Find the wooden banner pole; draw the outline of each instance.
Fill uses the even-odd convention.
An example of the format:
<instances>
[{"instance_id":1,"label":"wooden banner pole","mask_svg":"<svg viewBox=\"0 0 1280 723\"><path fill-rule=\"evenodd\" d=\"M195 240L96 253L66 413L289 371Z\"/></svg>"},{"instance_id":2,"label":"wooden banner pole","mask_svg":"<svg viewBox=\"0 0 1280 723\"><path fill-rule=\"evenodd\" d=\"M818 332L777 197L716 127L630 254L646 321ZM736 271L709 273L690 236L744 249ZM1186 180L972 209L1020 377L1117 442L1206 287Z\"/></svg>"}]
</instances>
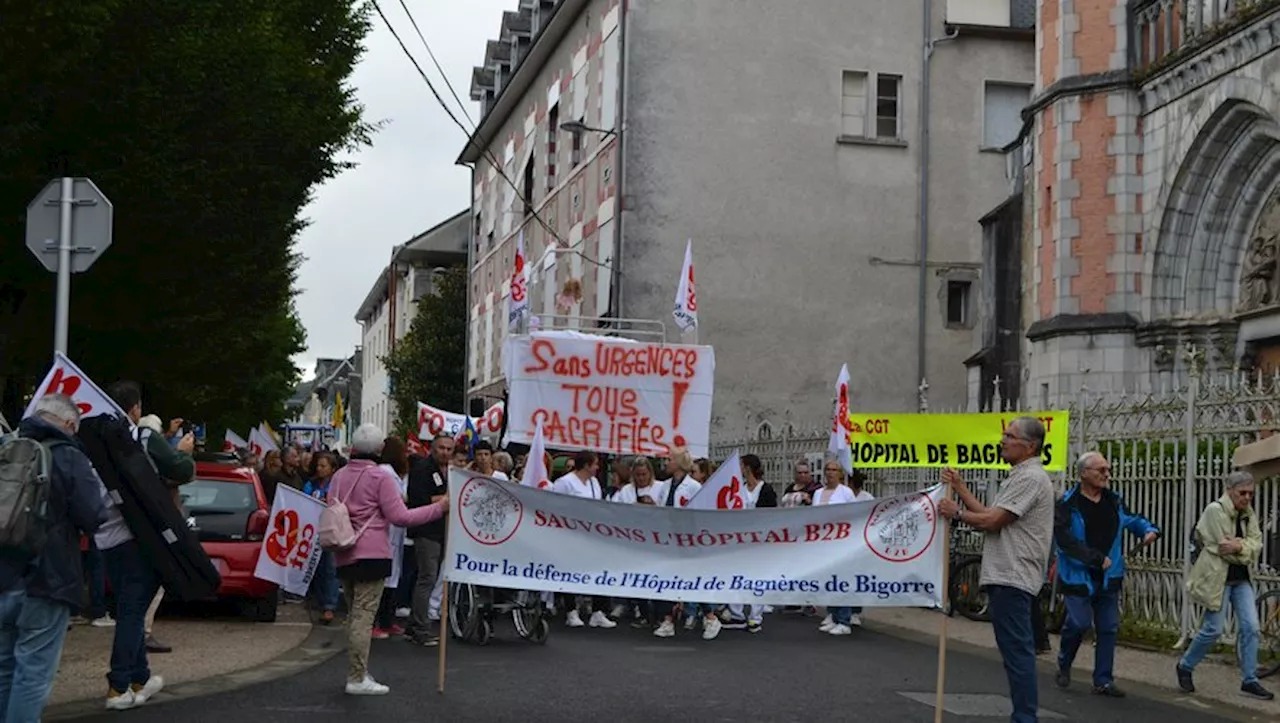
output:
<instances>
[{"instance_id":1,"label":"wooden banner pole","mask_svg":"<svg viewBox=\"0 0 1280 723\"><path fill-rule=\"evenodd\" d=\"M951 603L949 596L950 576L950 538L951 520L943 518L942 570L942 591L943 610L940 619L934 723L942 723L944 715L944 704L949 610ZM952 500L951 486L945 483L944 499Z\"/></svg>"},{"instance_id":2,"label":"wooden banner pole","mask_svg":"<svg viewBox=\"0 0 1280 723\"><path fill-rule=\"evenodd\" d=\"M441 610L438 649L438 693L443 694L445 689L446 667L446 649L449 636L448 620L450 595L449 590L449 583L446 578L442 585Z\"/></svg>"}]
</instances>

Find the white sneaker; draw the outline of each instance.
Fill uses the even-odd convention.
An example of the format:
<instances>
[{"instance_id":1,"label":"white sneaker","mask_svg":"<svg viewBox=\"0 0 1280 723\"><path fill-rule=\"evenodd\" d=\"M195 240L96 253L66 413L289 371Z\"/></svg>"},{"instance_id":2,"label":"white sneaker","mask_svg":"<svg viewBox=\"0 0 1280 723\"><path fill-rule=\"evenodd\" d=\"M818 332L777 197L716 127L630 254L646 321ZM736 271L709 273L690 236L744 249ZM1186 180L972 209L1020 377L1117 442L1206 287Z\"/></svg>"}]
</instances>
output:
<instances>
[{"instance_id":1,"label":"white sneaker","mask_svg":"<svg viewBox=\"0 0 1280 723\"><path fill-rule=\"evenodd\" d=\"M718 636L722 628L722 624L718 618L704 618L702 638L705 640L713 640Z\"/></svg>"},{"instance_id":2,"label":"white sneaker","mask_svg":"<svg viewBox=\"0 0 1280 723\"><path fill-rule=\"evenodd\" d=\"M840 624L836 624L828 630L826 632L831 635L837 636L848 635L852 634L852 630L848 625Z\"/></svg>"},{"instance_id":3,"label":"white sneaker","mask_svg":"<svg viewBox=\"0 0 1280 723\"><path fill-rule=\"evenodd\" d=\"M852 614L850 620L850 625L853 627L860 627L864 624L860 615L861 614Z\"/></svg>"},{"instance_id":4,"label":"white sneaker","mask_svg":"<svg viewBox=\"0 0 1280 723\"><path fill-rule=\"evenodd\" d=\"M395 617L400 618L409 618L411 615L411 608L397 608L395 612Z\"/></svg>"},{"instance_id":5,"label":"white sneaker","mask_svg":"<svg viewBox=\"0 0 1280 723\"><path fill-rule=\"evenodd\" d=\"M103 628L112 628L116 626L116 621L108 614L104 614L102 617L92 620L90 624L94 627Z\"/></svg>"},{"instance_id":6,"label":"white sneaker","mask_svg":"<svg viewBox=\"0 0 1280 723\"><path fill-rule=\"evenodd\" d=\"M674 637L676 633L674 623L670 620L664 620L657 629L655 629L653 634L658 637L667 638Z\"/></svg>"},{"instance_id":7,"label":"white sneaker","mask_svg":"<svg viewBox=\"0 0 1280 723\"><path fill-rule=\"evenodd\" d=\"M693 630L695 627L697 619L695 616L689 616L685 618L684 626L685 630Z\"/></svg>"},{"instance_id":8,"label":"white sneaker","mask_svg":"<svg viewBox=\"0 0 1280 723\"><path fill-rule=\"evenodd\" d=\"M345 689L346 694L350 695L365 696L377 696L389 694L390 690L388 686L379 683L370 676L367 675L360 683L347 683Z\"/></svg>"},{"instance_id":9,"label":"white sneaker","mask_svg":"<svg viewBox=\"0 0 1280 723\"><path fill-rule=\"evenodd\" d=\"M591 616L589 620L589 626L593 628L600 628L609 629L617 627L617 623L609 618L603 611L595 611Z\"/></svg>"},{"instance_id":10,"label":"white sneaker","mask_svg":"<svg viewBox=\"0 0 1280 723\"><path fill-rule=\"evenodd\" d=\"M579 628L585 625L581 618L578 609L574 609L569 611L566 617L566 626L572 628Z\"/></svg>"},{"instance_id":11,"label":"white sneaker","mask_svg":"<svg viewBox=\"0 0 1280 723\"><path fill-rule=\"evenodd\" d=\"M147 683L140 688L136 688L132 691L136 700L136 705L142 705L164 689L164 680L162 676L157 675L153 675L148 679Z\"/></svg>"},{"instance_id":12,"label":"white sneaker","mask_svg":"<svg viewBox=\"0 0 1280 723\"><path fill-rule=\"evenodd\" d=\"M832 628L836 625L831 615L827 615L822 621L818 629L822 632L830 632Z\"/></svg>"},{"instance_id":13,"label":"white sneaker","mask_svg":"<svg viewBox=\"0 0 1280 723\"><path fill-rule=\"evenodd\" d=\"M771 605L765 605L763 608L763 614L769 614L774 612L774 607Z\"/></svg>"},{"instance_id":14,"label":"white sneaker","mask_svg":"<svg viewBox=\"0 0 1280 723\"><path fill-rule=\"evenodd\" d=\"M135 707L139 704L133 691L128 689L122 694L114 695L110 695L106 700L105 706L106 710L115 711L127 710Z\"/></svg>"},{"instance_id":15,"label":"white sneaker","mask_svg":"<svg viewBox=\"0 0 1280 723\"><path fill-rule=\"evenodd\" d=\"M626 615L627 609L625 605L619 604L615 605L612 611L612 617L615 618L620 619Z\"/></svg>"}]
</instances>

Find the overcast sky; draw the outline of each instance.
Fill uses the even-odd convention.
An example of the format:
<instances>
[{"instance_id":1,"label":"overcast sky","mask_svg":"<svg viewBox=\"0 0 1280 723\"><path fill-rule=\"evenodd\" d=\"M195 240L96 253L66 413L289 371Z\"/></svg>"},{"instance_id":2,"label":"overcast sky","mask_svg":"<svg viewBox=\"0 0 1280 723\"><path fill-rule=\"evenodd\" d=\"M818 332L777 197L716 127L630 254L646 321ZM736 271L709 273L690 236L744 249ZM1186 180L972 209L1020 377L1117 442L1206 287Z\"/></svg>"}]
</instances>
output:
<instances>
[{"instance_id":1,"label":"overcast sky","mask_svg":"<svg viewBox=\"0 0 1280 723\"><path fill-rule=\"evenodd\" d=\"M446 115L382 21L375 12L372 31L366 40L367 51L352 80L368 121L385 123L373 138L373 144L351 158L359 165L317 189L315 201L302 212L312 223L300 236L300 250L307 259L300 269L298 309L307 333L308 350L295 359L307 379L313 374L315 359L348 357L361 339L355 313L389 258L390 248L469 207L469 171L454 164L467 138ZM469 100L471 69L483 63L486 41L498 37L503 10L516 10L519 0L405 0L429 44L473 119L479 118L477 105ZM384 12L411 52L464 123L398 0L380 0Z\"/></svg>"}]
</instances>

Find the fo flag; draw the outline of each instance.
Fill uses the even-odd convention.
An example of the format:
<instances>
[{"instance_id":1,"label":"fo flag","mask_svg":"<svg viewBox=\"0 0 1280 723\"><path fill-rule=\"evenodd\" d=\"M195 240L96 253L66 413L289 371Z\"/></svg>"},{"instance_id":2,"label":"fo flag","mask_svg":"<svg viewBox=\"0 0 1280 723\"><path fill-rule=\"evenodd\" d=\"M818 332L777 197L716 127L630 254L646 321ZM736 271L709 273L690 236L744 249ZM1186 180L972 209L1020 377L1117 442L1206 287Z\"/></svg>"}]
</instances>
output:
<instances>
[{"instance_id":1,"label":"fo flag","mask_svg":"<svg viewBox=\"0 0 1280 723\"><path fill-rule=\"evenodd\" d=\"M55 352L53 365L41 383L23 415L24 419L34 414L36 403L44 396L52 394L63 394L71 398L78 406L82 419L107 414L129 419L125 412L65 355Z\"/></svg>"},{"instance_id":2,"label":"fo flag","mask_svg":"<svg viewBox=\"0 0 1280 723\"><path fill-rule=\"evenodd\" d=\"M249 444L235 432L230 429L227 429L224 436L224 440L223 451L230 452L248 448Z\"/></svg>"},{"instance_id":3,"label":"fo flag","mask_svg":"<svg viewBox=\"0 0 1280 723\"><path fill-rule=\"evenodd\" d=\"M688 332L696 328L698 324L697 315L697 304L692 253L692 243L690 238L687 245L673 308L673 316L677 324L683 332Z\"/></svg>"},{"instance_id":4,"label":"fo flag","mask_svg":"<svg viewBox=\"0 0 1280 723\"><path fill-rule=\"evenodd\" d=\"M254 573L254 577L275 583L287 592L300 596L306 594L320 561L321 550L317 539L320 514L324 507L322 502L286 485L280 485L276 492L269 525Z\"/></svg>"},{"instance_id":5,"label":"fo flag","mask_svg":"<svg viewBox=\"0 0 1280 723\"><path fill-rule=\"evenodd\" d=\"M547 456L545 450L545 442L541 419L536 424L535 432L526 461L524 475L521 484L549 491L552 485L548 472Z\"/></svg>"},{"instance_id":6,"label":"fo flag","mask_svg":"<svg viewBox=\"0 0 1280 723\"><path fill-rule=\"evenodd\" d=\"M853 470L850 440L851 429L849 411L849 386L850 378L847 363L842 368L836 383L836 406L829 441L828 453L839 461L846 474L851 474Z\"/></svg>"},{"instance_id":7,"label":"fo flag","mask_svg":"<svg viewBox=\"0 0 1280 723\"><path fill-rule=\"evenodd\" d=\"M708 509L731 510L746 508L749 504L742 475L739 451L735 450L717 469L716 471L686 505L688 509Z\"/></svg>"},{"instance_id":8,"label":"fo flag","mask_svg":"<svg viewBox=\"0 0 1280 723\"><path fill-rule=\"evenodd\" d=\"M512 331L516 330L523 315L527 314L529 309L528 288L528 278L525 251L523 239L523 230L518 237L513 274L510 281L509 327Z\"/></svg>"}]
</instances>

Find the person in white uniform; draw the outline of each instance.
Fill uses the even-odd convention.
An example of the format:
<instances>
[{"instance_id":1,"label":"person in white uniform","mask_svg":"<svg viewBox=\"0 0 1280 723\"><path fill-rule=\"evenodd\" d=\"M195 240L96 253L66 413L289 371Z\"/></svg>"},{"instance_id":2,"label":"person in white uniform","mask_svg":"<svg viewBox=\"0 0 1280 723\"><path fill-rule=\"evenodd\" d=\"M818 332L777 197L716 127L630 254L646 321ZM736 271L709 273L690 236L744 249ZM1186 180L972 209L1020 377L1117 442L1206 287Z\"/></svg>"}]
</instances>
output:
<instances>
[{"instance_id":1,"label":"person in white uniform","mask_svg":"<svg viewBox=\"0 0 1280 723\"><path fill-rule=\"evenodd\" d=\"M575 455L573 470L559 478L553 483L552 492L596 500L603 500L603 490L595 475L599 468L599 459L595 452L581 451ZM598 596L583 596L578 605L568 611L565 624L569 627L581 627L588 625L593 628L614 628L618 624L610 619L607 614L609 599ZM578 609L585 601L589 601L592 611L589 621L584 622Z\"/></svg>"},{"instance_id":2,"label":"person in white uniform","mask_svg":"<svg viewBox=\"0 0 1280 723\"><path fill-rule=\"evenodd\" d=\"M832 457L824 463L824 486L812 494L812 506L852 503L856 501L854 491L844 483L846 478L840 462ZM852 634L852 624L853 608L845 606L831 607L818 630L837 636Z\"/></svg>"},{"instance_id":3,"label":"person in white uniform","mask_svg":"<svg viewBox=\"0 0 1280 723\"><path fill-rule=\"evenodd\" d=\"M741 456L741 466L744 483L742 495L745 504L744 509L778 507L778 498L775 490L763 480L763 469L761 459L753 453ZM765 605L756 605L733 604L728 606L729 620L724 627L731 629L745 629L749 632L756 633L761 632Z\"/></svg>"}]
</instances>

